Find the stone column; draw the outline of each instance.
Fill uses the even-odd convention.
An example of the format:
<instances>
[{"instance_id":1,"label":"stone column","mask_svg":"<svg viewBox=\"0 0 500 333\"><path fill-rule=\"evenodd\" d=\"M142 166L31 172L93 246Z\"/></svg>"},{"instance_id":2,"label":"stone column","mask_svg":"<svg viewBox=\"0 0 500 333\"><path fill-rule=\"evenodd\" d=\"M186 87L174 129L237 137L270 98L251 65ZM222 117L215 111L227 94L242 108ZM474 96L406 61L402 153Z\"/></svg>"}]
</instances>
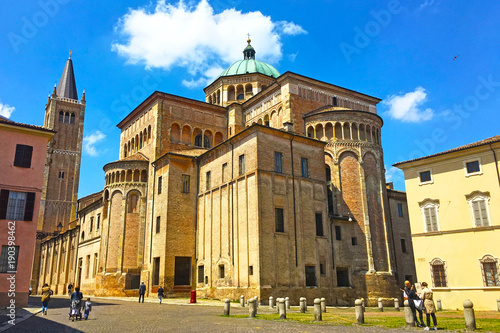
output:
<instances>
[{"instance_id":1,"label":"stone column","mask_svg":"<svg viewBox=\"0 0 500 333\"><path fill-rule=\"evenodd\" d=\"M356 299L355 302L355 308L356 320L357 324L364 324L364 318L363 301L360 299Z\"/></svg>"},{"instance_id":2,"label":"stone column","mask_svg":"<svg viewBox=\"0 0 500 333\"><path fill-rule=\"evenodd\" d=\"M473 304L469 299L466 299L463 304L464 310L464 317L465 321L466 331L475 331L476 329L475 317L474 313Z\"/></svg>"},{"instance_id":3,"label":"stone column","mask_svg":"<svg viewBox=\"0 0 500 333\"><path fill-rule=\"evenodd\" d=\"M436 303L437 311L442 311L442 304L440 299L439 299L435 301L437 302ZM500 309L499 310L500 312Z\"/></svg>"},{"instance_id":4,"label":"stone column","mask_svg":"<svg viewBox=\"0 0 500 333\"><path fill-rule=\"evenodd\" d=\"M394 298L394 303L395 311L400 311L399 300L398 298Z\"/></svg>"},{"instance_id":5,"label":"stone column","mask_svg":"<svg viewBox=\"0 0 500 333\"><path fill-rule=\"evenodd\" d=\"M241 295L240 298L240 306L243 307L245 306L245 299L244 295Z\"/></svg>"},{"instance_id":6,"label":"stone column","mask_svg":"<svg viewBox=\"0 0 500 333\"><path fill-rule=\"evenodd\" d=\"M382 298L379 298L378 301L378 308L380 312L383 312L383 305Z\"/></svg>"},{"instance_id":7,"label":"stone column","mask_svg":"<svg viewBox=\"0 0 500 333\"><path fill-rule=\"evenodd\" d=\"M230 314L230 299L225 299L224 304L224 314L225 316L229 316Z\"/></svg>"},{"instance_id":8,"label":"stone column","mask_svg":"<svg viewBox=\"0 0 500 333\"><path fill-rule=\"evenodd\" d=\"M249 318L254 318L256 316L257 312L257 306L256 304L257 302L255 298L251 298L248 302L249 302Z\"/></svg>"},{"instance_id":9,"label":"stone column","mask_svg":"<svg viewBox=\"0 0 500 333\"><path fill-rule=\"evenodd\" d=\"M279 319L286 319L286 312L285 299L283 298L279 298L278 301L278 307L279 315Z\"/></svg>"},{"instance_id":10,"label":"stone column","mask_svg":"<svg viewBox=\"0 0 500 333\"><path fill-rule=\"evenodd\" d=\"M321 301L319 298L318 298L317 297L314 301L314 315L315 321L322 321Z\"/></svg>"},{"instance_id":11,"label":"stone column","mask_svg":"<svg viewBox=\"0 0 500 333\"><path fill-rule=\"evenodd\" d=\"M285 303L286 309L290 309L290 304L289 297L286 297L285 299Z\"/></svg>"},{"instance_id":12,"label":"stone column","mask_svg":"<svg viewBox=\"0 0 500 333\"><path fill-rule=\"evenodd\" d=\"M326 299L324 298L322 298L320 299L321 303L321 311L324 313L326 313Z\"/></svg>"},{"instance_id":13,"label":"stone column","mask_svg":"<svg viewBox=\"0 0 500 333\"><path fill-rule=\"evenodd\" d=\"M270 309L274 308L274 301L273 296L270 296L269 299L269 308L272 308Z\"/></svg>"},{"instance_id":14,"label":"stone column","mask_svg":"<svg viewBox=\"0 0 500 333\"><path fill-rule=\"evenodd\" d=\"M300 313L305 313L307 311L306 298L302 297L299 299L300 309Z\"/></svg>"},{"instance_id":15,"label":"stone column","mask_svg":"<svg viewBox=\"0 0 500 333\"><path fill-rule=\"evenodd\" d=\"M404 307L406 326L408 328L412 328L415 326L415 322L408 300L405 300L404 303Z\"/></svg>"}]
</instances>

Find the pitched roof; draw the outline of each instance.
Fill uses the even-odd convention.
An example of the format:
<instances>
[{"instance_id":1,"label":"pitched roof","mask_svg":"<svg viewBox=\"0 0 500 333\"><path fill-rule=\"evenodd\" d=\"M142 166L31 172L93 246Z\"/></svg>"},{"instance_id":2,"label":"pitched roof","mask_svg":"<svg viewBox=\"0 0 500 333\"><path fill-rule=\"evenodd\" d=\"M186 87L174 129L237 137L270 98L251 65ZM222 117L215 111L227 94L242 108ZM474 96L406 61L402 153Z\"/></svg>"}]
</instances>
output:
<instances>
[{"instance_id":1,"label":"pitched roof","mask_svg":"<svg viewBox=\"0 0 500 333\"><path fill-rule=\"evenodd\" d=\"M27 128L31 129L38 130L50 133L55 133L57 132L43 127L41 126L26 124L13 121L7 118L3 117L0 116L0 123L3 123L9 125Z\"/></svg>"},{"instance_id":2,"label":"pitched roof","mask_svg":"<svg viewBox=\"0 0 500 333\"><path fill-rule=\"evenodd\" d=\"M125 161L149 161L149 159L141 153L139 152L137 153L136 153L127 157L121 159L116 162Z\"/></svg>"},{"instance_id":3,"label":"pitched roof","mask_svg":"<svg viewBox=\"0 0 500 333\"><path fill-rule=\"evenodd\" d=\"M72 61L71 56L67 59L65 67L57 87L57 96L71 99L78 100L75 78L74 74Z\"/></svg>"},{"instance_id":4,"label":"pitched roof","mask_svg":"<svg viewBox=\"0 0 500 333\"><path fill-rule=\"evenodd\" d=\"M492 137L482 140L465 145L461 146L448 150L438 153L418 158L410 160L399 162L392 165L396 166L412 162L421 160L446 154L464 150L481 146L486 145L493 143L500 142L500 135L497 135Z\"/></svg>"}]
</instances>

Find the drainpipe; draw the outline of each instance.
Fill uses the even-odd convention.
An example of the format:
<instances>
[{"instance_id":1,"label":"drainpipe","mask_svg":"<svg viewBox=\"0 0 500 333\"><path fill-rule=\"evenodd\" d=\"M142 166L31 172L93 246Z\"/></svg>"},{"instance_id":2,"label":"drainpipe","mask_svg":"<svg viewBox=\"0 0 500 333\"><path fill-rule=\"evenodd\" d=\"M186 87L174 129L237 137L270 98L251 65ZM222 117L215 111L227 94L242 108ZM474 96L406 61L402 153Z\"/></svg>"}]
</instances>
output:
<instances>
[{"instance_id":1,"label":"drainpipe","mask_svg":"<svg viewBox=\"0 0 500 333\"><path fill-rule=\"evenodd\" d=\"M294 230L295 252L295 256L296 268L298 265L298 259L297 238L297 229L296 212L296 208L295 189L295 185L294 164L293 145L293 141L295 137L292 133L292 138L290 141L291 156L292 178L292 182L293 204L293 210L294 226Z\"/></svg>"},{"instance_id":2,"label":"drainpipe","mask_svg":"<svg viewBox=\"0 0 500 333\"><path fill-rule=\"evenodd\" d=\"M493 148L492 147L491 142L489 145L491 151L492 151L495 163L495 165L497 173L497 177L499 184L500 187L500 174L499 170L497 157L495 152Z\"/></svg>"}]
</instances>

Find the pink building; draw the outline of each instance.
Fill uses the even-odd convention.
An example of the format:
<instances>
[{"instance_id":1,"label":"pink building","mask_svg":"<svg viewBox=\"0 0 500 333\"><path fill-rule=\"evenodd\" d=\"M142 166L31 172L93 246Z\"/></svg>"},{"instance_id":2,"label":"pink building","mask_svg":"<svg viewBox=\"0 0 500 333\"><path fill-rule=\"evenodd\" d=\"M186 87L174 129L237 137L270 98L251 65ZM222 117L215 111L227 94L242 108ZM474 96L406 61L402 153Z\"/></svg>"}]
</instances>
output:
<instances>
[{"instance_id":1,"label":"pink building","mask_svg":"<svg viewBox=\"0 0 500 333\"><path fill-rule=\"evenodd\" d=\"M47 146L55 132L39 126L29 125L15 122L0 116L0 258L0 307L6 307L13 303L17 307L22 307L27 305L37 228L37 224L44 177Z\"/></svg>"}]
</instances>

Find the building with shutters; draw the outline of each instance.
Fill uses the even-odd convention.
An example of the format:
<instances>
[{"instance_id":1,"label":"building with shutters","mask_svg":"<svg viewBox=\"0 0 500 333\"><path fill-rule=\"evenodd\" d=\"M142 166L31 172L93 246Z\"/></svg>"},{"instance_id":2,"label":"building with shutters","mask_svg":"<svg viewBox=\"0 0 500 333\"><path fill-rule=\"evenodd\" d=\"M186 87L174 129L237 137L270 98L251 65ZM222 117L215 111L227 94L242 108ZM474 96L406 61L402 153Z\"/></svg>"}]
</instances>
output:
<instances>
[{"instance_id":1,"label":"building with shutters","mask_svg":"<svg viewBox=\"0 0 500 333\"><path fill-rule=\"evenodd\" d=\"M39 208L42 195L43 180L47 145L55 133L51 130L42 127L15 122L0 116L0 247L0 307L7 307L13 299L16 307L27 306L32 264L33 260Z\"/></svg>"},{"instance_id":2,"label":"building with shutters","mask_svg":"<svg viewBox=\"0 0 500 333\"><path fill-rule=\"evenodd\" d=\"M500 234L500 209L498 205L500 198L500 175L499 170L500 136L495 136L490 138L455 148L447 151L408 161L396 163L395 166L404 171L416 269L419 282L426 281L434 292L434 299L441 299L443 308L450 309L461 308L464 300L469 298L473 303L475 309L490 310L497 309L497 301L500 297L499 263L500 249L497 244Z\"/></svg>"}]
</instances>

